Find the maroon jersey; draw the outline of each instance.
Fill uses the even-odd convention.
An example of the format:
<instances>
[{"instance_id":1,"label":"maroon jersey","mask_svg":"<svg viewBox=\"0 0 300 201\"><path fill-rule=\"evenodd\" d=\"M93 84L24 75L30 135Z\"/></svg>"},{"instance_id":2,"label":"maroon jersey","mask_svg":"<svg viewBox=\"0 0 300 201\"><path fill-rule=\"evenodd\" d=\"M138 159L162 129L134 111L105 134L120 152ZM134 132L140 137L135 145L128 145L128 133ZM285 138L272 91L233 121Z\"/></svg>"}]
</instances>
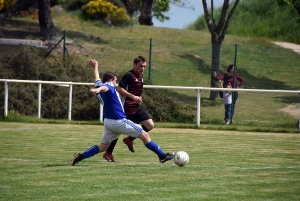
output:
<instances>
[{"instance_id":1,"label":"maroon jersey","mask_svg":"<svg viewBox=\"0 0 300 201\"><path fill-rule=\"evenodd\" d=\"M223 87L225 87L228 83L232 83L231 84L233 88L241 87L244 83L244 78L240 76L237 73L236 76L235 83L234 83L233 83L234 79L233 76L229 76L228 74L224 74L222 75L217 77L216 79L225 81L223 83ZM234 86L233 84L234 84L236 85Z\"/></svg>"},{"instance_id":2,"label":"maroon jersey","mask_svg":"<svg viewBox=\"0 0 300 201\"><path fill-rule=\"evenodd\" d=\"M141 96L143 89L143 76L135 73L133 70L130 70L123 76L119 83L119 87L121 87L125 89L127 91L135 96ZM121 96L122 104L123 102L124 106L125 114L135 114L137 111L139 107L139 104L136 104L132 99L125 96Z\"/></svg>"}]
</instances>

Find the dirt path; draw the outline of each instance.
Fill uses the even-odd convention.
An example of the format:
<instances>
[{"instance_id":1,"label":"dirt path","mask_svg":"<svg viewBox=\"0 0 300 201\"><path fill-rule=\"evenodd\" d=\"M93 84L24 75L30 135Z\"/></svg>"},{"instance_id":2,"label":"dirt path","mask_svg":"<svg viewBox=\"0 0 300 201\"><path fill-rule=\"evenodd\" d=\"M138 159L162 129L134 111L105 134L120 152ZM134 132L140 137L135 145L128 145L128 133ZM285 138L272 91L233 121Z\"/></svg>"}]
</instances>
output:
<instances>
[{"instance_id":1,"label":"dirt path","mask_svg":"<svg viewBox=\"0 0 300 201\"><path fill-rule=\"evenodd\" d=\"M296 118L300 118L300 104L293 104L289 105L279 110L285 112L292 116Z\"/></svg>"},{"instance_id":2,"label":"dirt path","mask_svg":"<svg viewBox=\"0 0 300 201\"><path fill-rule=\"evenodd\" d=\"M281 109L281 111L285 112L297 118L299 118L300 116L300 104L298 103L296 104L289 105L286 107ZM273 43L284 48L293 50L295 52L300 54L300 45L286 42L278 42L272 41L272 43Z\"/></svg>"},{"instance_id":3,"label":"dirt path","mask_svg":"<svg viewBox=\"0 0 300 201\"><path fill-rule=\"evenodd\" d=\"M277 45L287 49L291 49L295 52L299 53L300 55L300 45L286 42L277 42L273 41L271 42Z\"/></svg>"}]
</instances>

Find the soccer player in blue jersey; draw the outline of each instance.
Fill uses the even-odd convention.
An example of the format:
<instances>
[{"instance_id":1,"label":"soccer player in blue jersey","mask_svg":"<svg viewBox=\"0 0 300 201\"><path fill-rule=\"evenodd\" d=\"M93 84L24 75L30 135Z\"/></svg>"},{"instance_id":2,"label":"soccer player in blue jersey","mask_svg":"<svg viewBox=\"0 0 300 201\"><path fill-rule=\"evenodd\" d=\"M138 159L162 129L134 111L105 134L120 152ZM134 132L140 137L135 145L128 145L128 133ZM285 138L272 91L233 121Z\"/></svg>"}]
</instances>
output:
<instances>
[{"instance_id":1,"label":"soccer player in blue jersey","mask_svg":"<svg viewBox=\"0 0 300 201\"><path fill-rule=\"evenodd\" d=\"M145 57L141 56L137 56L133 61L133 68L124 74L119 83L117 90L121 96L121 100L124 105L124 109L126 116L126 118L137 124L141 124L144 131L148 132L154 128L154 124L152 119L148 112L140 105L143 103L141 95L143 91L143 73L146 67L147 63ZM114 158L112 154L118 139L112 141L110 145L106 151L103 155L103 158L110 162L115 162ZM127 137L122 140L128 147L131 152L135 152L133 146L135 138L130 136Z\"/></svg>"},{"instance_id":2,"label":"soccer player in blue jersey","mask_svg":"<svg viewBox=\"0 0 300 201\"><path fill-rule=\"evenodd\" d=\"M115 88L117 78L115 74L111 72L107 71L103 76L103 82L99 79L98 62L94 59L90 59L88 64L94 67L95 88L90 89L91 94L96 94L100 103L103 104L104 112L104 129L102 135L101 143L98 145L94 145L89 148L83 153L75 153L73 158L68 163L68 165L73 166L82 160L93 156L101 152L106 151L112 141L118 138L122 134L141 139L146 147L150 150L157 154L160 162L163 163L174 158L174 153L164 153L162 149L153 141L150 138L147 132L143 130L141 126L127 119L120 99L118 93Z\"/></svg>"}]
</instances>

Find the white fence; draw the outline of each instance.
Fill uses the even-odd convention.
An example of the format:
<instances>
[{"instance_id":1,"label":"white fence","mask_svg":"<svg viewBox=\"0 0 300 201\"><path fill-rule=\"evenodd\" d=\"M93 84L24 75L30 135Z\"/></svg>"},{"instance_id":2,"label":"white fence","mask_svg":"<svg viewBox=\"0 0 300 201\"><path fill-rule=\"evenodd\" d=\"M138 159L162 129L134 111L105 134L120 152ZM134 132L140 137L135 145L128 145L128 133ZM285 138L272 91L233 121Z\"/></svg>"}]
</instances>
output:
<instances>
[{"instance_id":1,"label":"white fence","mask_svg":"<svg viewBox=\"0 0 300 201\"><path fill-rule=\"evenodd\" d=\"M19 83L31 83L38 84L38 115L37 113L38 118L41 118L41 98L42 84L46 84L55 85L63 87L69 87L69 97L68 116L68 120L71 120L72 112L72 93L73 85L87 85L94 86L94 83L85 83L73 82L51 81L29 80L24 80L4 79L0 79L0 82L5 82L4 110L4 115L7 116L8 114L8 108L9 100L8 102L9 92L9 87L8 83L12 82ZM201 91L238 91L258 92L269 93L289 93L300 94L300 90L275 90L253 89L235 89L221 88L199 87L192 87L174 86L170 86L148 85L144 85L144 88L165 89L170 89L189 90L193 90L197 92L197 126L200 127L200 115ZM103 109L100 104L100 122L103 123Z\"/></svg>"}]
</instances>

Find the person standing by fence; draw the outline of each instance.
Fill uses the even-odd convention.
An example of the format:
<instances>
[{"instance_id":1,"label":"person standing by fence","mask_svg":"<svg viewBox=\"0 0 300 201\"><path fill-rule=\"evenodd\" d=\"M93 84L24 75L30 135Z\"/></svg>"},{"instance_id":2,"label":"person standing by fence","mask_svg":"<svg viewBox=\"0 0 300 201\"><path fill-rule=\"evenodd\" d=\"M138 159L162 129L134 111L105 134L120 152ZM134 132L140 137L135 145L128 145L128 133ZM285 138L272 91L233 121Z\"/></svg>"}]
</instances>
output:
<instances>
[{"instance_id":1,"label":"person standing by fence","mask_svg":"<svg viewBox=\"0 0 300 201\"><path fill-rule=\"evenodd\" d=\"M229 82L231 84L232 88L238 88L242 86L243 86L244 82L245 82L243 76L242 78L239 74L235 73L236 71L234 64L230 64L227 68L227 72L220 76L219 77L215 71L214 70L213 75L214 79L223 81L223 87L227 86ZM232 97L231 112L231 118L230 123L234 122L232 121L235 109L235 105L238 98L238 92L236 91L232 93Z\"/></svg>"},{"instance_id":2,"label":"person standing by fence","mask_svg":"<svg viewBox=\"0 0 300 201\"><path fill-rule=\"evenodd\" d=\"M222 94L223 99L223 103L225 108L225 117L224 119L226 124L230 124L231 117L232 105L232 92L230 91L222 91L223 95ZM223 88L222 82L223 81L219 80L219 87L222 88ZM231 83L229 83L224 87L227 88L232 88L231 85Z\"/></svg>"}]
</instances>

